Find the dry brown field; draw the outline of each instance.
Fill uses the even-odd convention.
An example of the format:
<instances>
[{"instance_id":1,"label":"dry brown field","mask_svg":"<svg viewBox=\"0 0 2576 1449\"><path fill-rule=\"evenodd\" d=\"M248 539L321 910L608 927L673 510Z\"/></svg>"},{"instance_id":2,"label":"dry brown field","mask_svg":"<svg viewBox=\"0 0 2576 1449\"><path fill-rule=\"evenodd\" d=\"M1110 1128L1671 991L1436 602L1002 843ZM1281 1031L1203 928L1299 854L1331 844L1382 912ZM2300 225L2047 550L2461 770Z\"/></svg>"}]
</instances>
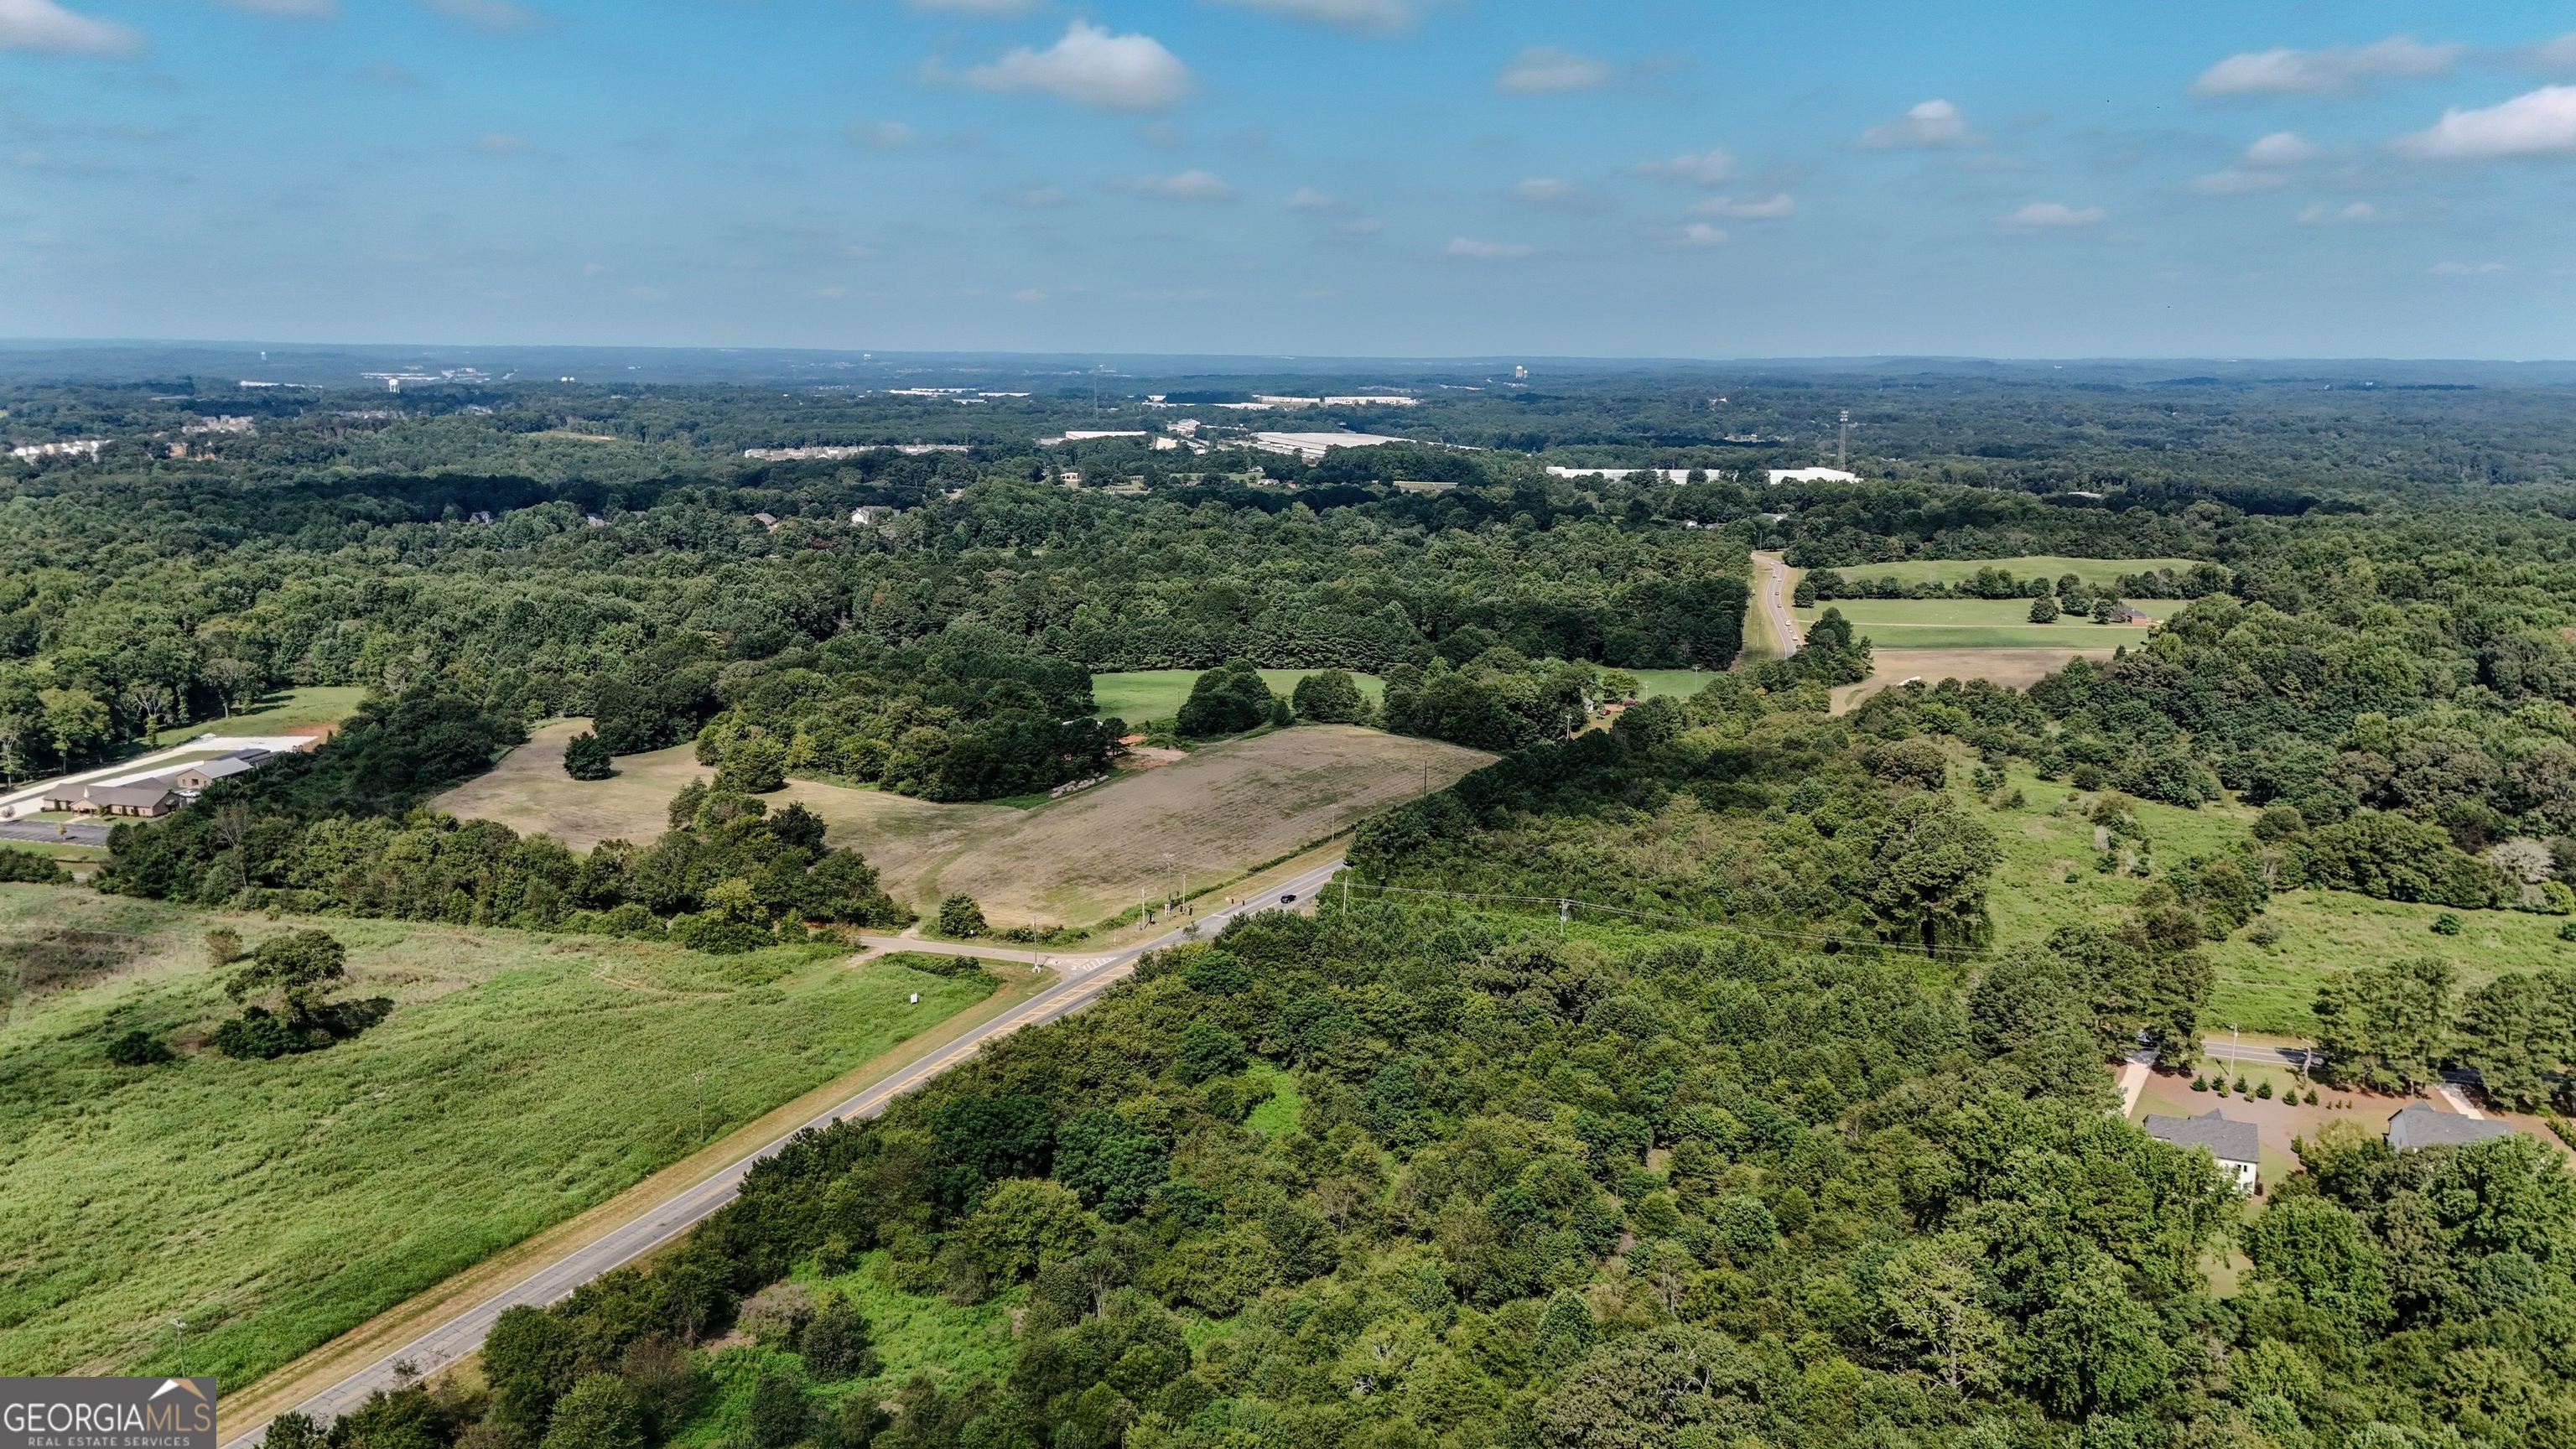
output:
<instances>
[{"instance_id":1,"label":"dry brown field","mask_svg":"<svg viewBox=\"0 0 2576 1449\"><path fill-rule=\"evenodd\" d=\"M1493 757L1457 746L1348 726L1307 725L1199 747L1184 759L1148 770L1122 770L1107 782L1044 804L935 804L887 792L795 780L769 799L772 808L798 800L827 820L830 844L860 849L898 900L926 913L950 893L973 895L994 924L1088 925L1187 879L1192 891L1294 851L1387 804L1444 786ZM712 777L687 746L617 759L618 775L604 782L574 782L561 771L563 742L589 725L578 720L549 722L489 773L439 796L433 807L462 817L498 820L523 833L546 831L579 851L607 838L647 843L665 828L666 802L691 779Z\"/></svg>"}]
</instances>

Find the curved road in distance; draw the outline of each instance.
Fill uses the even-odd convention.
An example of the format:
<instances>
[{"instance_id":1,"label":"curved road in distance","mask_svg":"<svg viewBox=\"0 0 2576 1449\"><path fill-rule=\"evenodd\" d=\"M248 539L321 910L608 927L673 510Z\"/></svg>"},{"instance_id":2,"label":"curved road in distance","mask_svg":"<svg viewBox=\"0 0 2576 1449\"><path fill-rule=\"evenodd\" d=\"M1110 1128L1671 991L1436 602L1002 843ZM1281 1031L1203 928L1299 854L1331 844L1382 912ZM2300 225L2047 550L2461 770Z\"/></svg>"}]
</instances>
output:
<instances>
[{"instance_id":1,"label":"curved road in distance","mask_svg":"<svg viewBox=\"0 0 2576 1449\"><path fill-rule=\"evenodd\" d=\"M1783 555L1776 553L1752 552L1750 558L1764 573L1756 588L1757 600L1772 632L1780 644L1783 658L1795 654L1802 646L1803 640L1790 612L1790 596L1787 567Z\"/></svg>"},{"instance_id":2,"label":"curved road in distance","mask_svg":"<svg viewBox=\"0 0 2576 1449\"><path fill-rule=\"evenodd\" d=\"M478 1350L486 1333L504 1310L519 1305L543 1307L570 1294L577 1286L666 1244L731 1201L751 1165L782 1150L793 1131L756 1149L683 1192L537 1266L510 1287L431 1326L380 1358L292 1408L324 1423L358 1406L374 1391L398 1387L395 1363L405 1362L425 1377ZM1235 917L1283 906L1283 897L1294 895L1293 909L1304 909L1345 862L1339 858L1263 890L1242 905L1210 912L1149 941L1106 955L1048 954L1065 979L1011 1010L832 1107L794 1130L816 1129L846 1117L874 1117L897 1097L971 1057L989 1040L1069 1015L1130 974L1140 955L1190 939L1190 928L1210 936ZM232 1432L227 1425L219 1441L221 1449L247 1449L263 1440L268 1420ZM872 943L903 949L935 949L941 944L883 939Z\"/></svg>"}]
</instances>

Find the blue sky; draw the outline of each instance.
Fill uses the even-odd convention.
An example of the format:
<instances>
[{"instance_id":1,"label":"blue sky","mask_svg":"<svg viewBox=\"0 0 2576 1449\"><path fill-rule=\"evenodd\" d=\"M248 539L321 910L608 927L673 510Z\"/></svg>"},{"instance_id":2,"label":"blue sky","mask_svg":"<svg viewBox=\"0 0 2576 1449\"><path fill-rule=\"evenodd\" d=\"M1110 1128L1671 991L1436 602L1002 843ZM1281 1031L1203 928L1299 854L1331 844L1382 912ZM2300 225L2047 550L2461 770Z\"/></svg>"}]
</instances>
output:
<instances>
[{"instance_id":1,"label":"blue sky","mask_svg":"<svg viewBox=\"0 0 2576 1449\"><path fill-rule=\"evenodd\" d=\"M0 0L0 336L1345 354L2569 357L2576 311L2576 10L2537 4L1592 3L1563 0Z\"/></svg>"}]
</instances>

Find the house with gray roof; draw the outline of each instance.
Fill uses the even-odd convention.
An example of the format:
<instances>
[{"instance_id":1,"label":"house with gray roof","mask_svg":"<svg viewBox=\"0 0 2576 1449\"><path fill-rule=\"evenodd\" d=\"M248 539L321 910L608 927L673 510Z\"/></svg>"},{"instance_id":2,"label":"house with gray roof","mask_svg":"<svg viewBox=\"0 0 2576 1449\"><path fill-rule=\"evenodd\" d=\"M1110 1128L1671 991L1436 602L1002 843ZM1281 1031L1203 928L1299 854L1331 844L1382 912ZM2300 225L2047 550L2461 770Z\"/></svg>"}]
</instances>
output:
<instances>
[{"instance_id":1,"label":"house with gray roof","mask_svg":"<svg viewBox=\"0 0 2576 1449\"><path fill-rule=\"evenodd\" d=\"M2515 1130L2508 1122L2491 1119L2482 1119L2438 1110L2426 1103L2419 1102L2396 1112L2389 1121L2386 1136L2391 1148L2400 1152L2426 1147L2447 1145L2458 1146L2510 1134Z\"/></svg>"},{"instance_id":2,"label":"house with gray roof","mask_svg":"<svg viewBox=\"0 0 2576 1449\"><path fill-rule=\"evenodd\" d=\"M192 763L168 776L172 785L183 794L194 795L216 781L254 770L271 758L271 752L259 749L242 749Z\"/></svg>"},{"instance_id":3,"label":"house with gray roof","mask_svg":"<svg viewBox=\"0 0 2576 1449\"><path fill-rule=\"evenodd\" d=\"M2183 1148L2199 1147L2208 1150L2221 1168L2231 1173L2240 1189L2251 1191L2255 1186L2259 1164L2259 1135L2255 1123L2229 1120L2216 1108L2206 1113L2188 1117L2150 1114L2142 1124L2150 1136Z\"/></svg>"}]
</instances>

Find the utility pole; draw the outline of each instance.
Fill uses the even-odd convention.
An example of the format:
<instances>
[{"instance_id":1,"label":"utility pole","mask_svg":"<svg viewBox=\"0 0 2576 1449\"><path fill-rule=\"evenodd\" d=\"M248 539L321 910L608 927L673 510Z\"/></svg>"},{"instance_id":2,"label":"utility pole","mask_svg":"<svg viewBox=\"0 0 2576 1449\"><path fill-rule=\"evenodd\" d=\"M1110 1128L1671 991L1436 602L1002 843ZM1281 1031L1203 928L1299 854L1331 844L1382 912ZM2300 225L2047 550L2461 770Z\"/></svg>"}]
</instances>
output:
<instances>
[{"instance_id":1,"label":"utility pole","mask_svg":"<svg viewBox=\"0 0 2576 1449\"><path fill-rule=\"evenodd\" d=\"M1560 897L1559 904L1560 910L1559 914L1560 936L1561 941L1565 938L1568 916L1570 912L1570 902Z\"/></svg>"},{"instance_id":2,"label":"utility pole","mask_svg":"<svg viewBox=\"0 0 2576 1449\"><path fill-rule=\"evenodd\" d=\"M1837 465L1839 469L1848 470L1848 441L1850 426L1850 420L1848 408L1840 411L1840 436Z\"/></svg>"}]
</instances>

